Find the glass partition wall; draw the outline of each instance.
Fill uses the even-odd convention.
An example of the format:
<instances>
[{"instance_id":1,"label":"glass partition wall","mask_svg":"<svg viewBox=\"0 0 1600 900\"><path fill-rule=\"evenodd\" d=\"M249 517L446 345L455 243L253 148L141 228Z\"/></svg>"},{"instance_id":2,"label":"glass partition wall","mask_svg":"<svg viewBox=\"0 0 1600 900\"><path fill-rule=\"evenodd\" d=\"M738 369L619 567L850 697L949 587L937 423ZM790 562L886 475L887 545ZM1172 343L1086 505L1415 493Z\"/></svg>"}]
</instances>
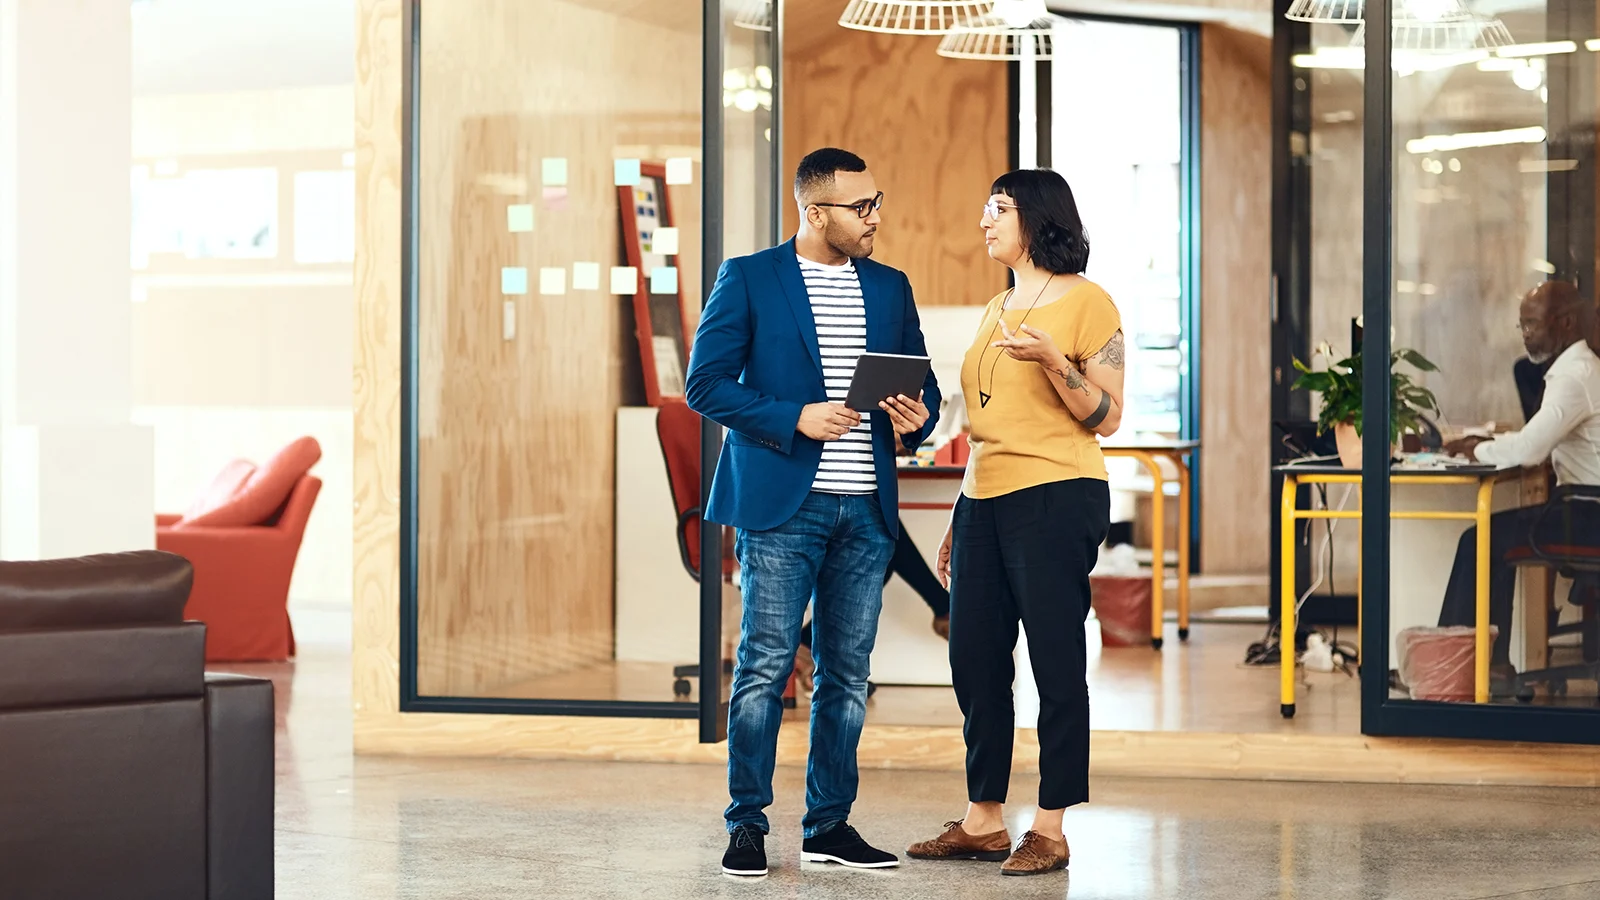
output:
<instances>
[{"instance_id":1,"label":"glass partition wall","mask_svg":"<svg viewBox=\"0 0 1600 900\"><path fill-rule=\"evenodd\" d=\"M409 3L405 284L403 387L402 708L406 710L697 718L714 738L720 698L714 663L706 703L699 703L701 654L726 655L701 632L718 630L720 579L699 585L695 529L678 527L700 495L700 423L659 412L681 402L684 370L704 291L723 256L750 252L772 243L776 34L760 21L761 4L713 0L463 0L446 4ZM710 529L706 569L716 572L721 543Z\"/></svg>"},{"instance_id":2,"label":"glass partition wall","mask_svg":"<svg viewBox=\"0 0 1600 900\"><path fill-rule=\"evenodd\" d=\"M1376 615L1369 633L1385 650L1389 666L1364 674L1373 732L1559 741L1600 741L1593 573L1600 565L1600 529L1561 526L1585 521L1588 501L1564 492L1599 478L1600 447L1585 430L1589 386L1596 379L1585 322L1594 306L1595 247L1596 9L1594 2L1533 1L1480 10L1468 8L1474 39L1423 55L1412 32L1427 25L1403 2L1395 6L1390 63L1376 72L1368 60L1368 126L1382 135L1368 146L1366 190L1387 202L1368 210L1365 306L1369 355L1397 353L1398 362L1366 371L1363 408L1388 411L1389 432L1410 424L1412 409L1427 411L1436 430L1423 419L1391 470L1380 463L1389 436L1370 419L1363 444L1368 497L1364 535L1388 557L1367 582ZM1440 438L1468 458L1441 463L1430 451ZM1406 390L1409 383L1430 390L1436 416L1426 395Z\"/></svg>"},{"instance_id":3,"label":"glass partition wall","mask_svg":"<svg viewBox=\"0 0 1600 900\"><path fill-rule=\"evenodd\" d=\"M1596 3L1533 0L1506 4L1367 0L1364 21L1310 24L1288 20L1289 0L1275 8L1274 460L1316 456L1331 470L1325 484L1301 475L1295 506L1318 517L1281 529L1289 498L1274 513L1274 594L1298 609L1295 653L1319 630L1338 652L1360 661L1362 729L1367 734L1600 743L1600 646L1594 573L1600 566L1600 526L1585 529L1583 481L1600 481L1600 452L1580 424L1590 412L1562 399L1531 432L1547 439L1518 438L1551 396L1574 396L1595 338L1597 57ZM1359 440L1340 446L1333 431L1318 436L1315 423L1329 395L1294 389L1296 359L1320 370L1363 358L1389 362L1356 367L1343 390L1363 413ZM1284 713L1294 715L1294 694L1286 680ZM1299 548L1288 569L1280 561L1290 545ZM1341 512L1360 516L1340 527Z\"/></svg>"}]
</instances>

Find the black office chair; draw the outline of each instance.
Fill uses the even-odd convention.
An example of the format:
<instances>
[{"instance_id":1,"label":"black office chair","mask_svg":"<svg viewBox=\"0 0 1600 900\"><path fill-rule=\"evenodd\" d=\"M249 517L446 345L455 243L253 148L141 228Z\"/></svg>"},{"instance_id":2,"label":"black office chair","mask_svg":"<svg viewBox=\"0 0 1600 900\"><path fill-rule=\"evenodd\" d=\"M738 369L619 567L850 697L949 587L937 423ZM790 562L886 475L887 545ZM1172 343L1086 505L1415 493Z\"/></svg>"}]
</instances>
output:
<instances>
[{"instance_id":1,"label":"black office chair","mask_svg":"<svg viewBox=\"0 0 1600 900\"><path fill-rule=\"evenodd\" d=\"M1545 517L1564 503L1589 503L1600 507L1600 487L1572 485L1558 488L1530 529L1529 545L1512 550L1507 559L1515 566L1544 566L1574 582L1567 602L1582 608L1582 619L1578 624L1560 625L1553 609L1546 619L1554 624L1547 630L1550 637L1579 632L1582 636L1582 662L1575 665L1555 666L1519 674L1515 683L1515 692L1519 701L1529 703L1535 697L1534 685L1546 683L1552 696L1566 696L1568 680L1590 680L1600 686L1600 546L1571 543L1547 544L1539 542L1540 527ZM1539 602L1548 602L1548 598L1539 598Z\"/></svg>"},{"instance_id":2,"label":"black office chair","mask_svg":"<svg viewBox=\"0 0 1600 900\"><path fill-rule=\"evenodd\" d=\"M1525 422L1531 420L1542 404L1544 385L1544 377L1552 362L1535 363L1526 357L1521 357L1513 364L1513 376L1519 398L1519 402Z\"/></svg>"}]
</instances>

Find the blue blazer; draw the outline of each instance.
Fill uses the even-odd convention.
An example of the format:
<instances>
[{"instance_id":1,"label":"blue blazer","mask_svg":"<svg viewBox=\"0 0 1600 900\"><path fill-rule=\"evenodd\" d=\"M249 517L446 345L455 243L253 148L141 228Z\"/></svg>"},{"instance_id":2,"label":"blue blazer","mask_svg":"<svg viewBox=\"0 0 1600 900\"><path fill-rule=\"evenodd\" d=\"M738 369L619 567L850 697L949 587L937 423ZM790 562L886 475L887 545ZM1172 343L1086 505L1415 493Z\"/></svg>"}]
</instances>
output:
<instances>
[{"instance_id":1,"label":"blue blazer","mask_svg":"<svg viewBox=\"0 0 1600 900\"><path fill-rule=\"evenodd\" d=\"M776 247L724 262L700 319L687 375L686 398L691 409L729 429L714 478L705 519L748 531L770 530L790 520L808 496L819 467L822 443L796 432L802 406L827 401L816 328L793 240ZM901 271L863 258L855 263L864 298L868 351L912 355L927 355L909 280ZM898 493L893 426L886 412L870 413L878 495L889 534L898 537ZM924 382L923 401L932 413L921 431L903 437L906 447L919 447L937 424L941 395L931 369Z\"/></svg>"}]
</instances>

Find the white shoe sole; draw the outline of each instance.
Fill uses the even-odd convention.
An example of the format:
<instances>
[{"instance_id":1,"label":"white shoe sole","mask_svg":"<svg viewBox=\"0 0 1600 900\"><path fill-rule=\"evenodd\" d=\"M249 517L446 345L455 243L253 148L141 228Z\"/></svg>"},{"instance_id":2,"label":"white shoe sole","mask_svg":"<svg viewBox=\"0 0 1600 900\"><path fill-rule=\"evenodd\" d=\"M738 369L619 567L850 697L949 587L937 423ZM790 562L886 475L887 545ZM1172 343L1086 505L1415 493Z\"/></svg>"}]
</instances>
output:
<instances>
[{"instance_id":1,"label":"white shoe sole","mask_svg":"<svg viewBox=\"0 0 1600 900\"><path fill-rule=\"evenodd\" d=\"M802 862L836 863L850 868L871 869L899 867L900 863L899 859L878 863L862 863L849 861L832 855L809 852L802 852L801 857Z\"/></svg>"},{"instance_id":2,"label":"white shoe sole","mask_svg":"<svg viewBox=\"0 0 1600 900\"><path fill-rule=\"evenodd\" d=\"M765 868L758 870L738 870L723 866L722 872L728 875L746 877L754 877L765 876L769 874L769 870Z\"/></svg>"}]
</instances>

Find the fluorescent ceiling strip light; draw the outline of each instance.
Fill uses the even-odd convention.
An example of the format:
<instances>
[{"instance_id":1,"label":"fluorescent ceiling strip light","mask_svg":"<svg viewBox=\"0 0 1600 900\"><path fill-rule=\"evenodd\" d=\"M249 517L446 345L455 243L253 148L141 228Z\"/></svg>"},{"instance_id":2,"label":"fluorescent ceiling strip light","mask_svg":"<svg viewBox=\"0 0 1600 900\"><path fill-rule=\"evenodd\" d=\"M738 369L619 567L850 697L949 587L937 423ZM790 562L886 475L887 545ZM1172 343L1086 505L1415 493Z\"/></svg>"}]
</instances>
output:
<instances>
[{"instance_id":1,"label":"fluorescent ceiling strip light","mask_svg":"<svg viewBox=\"0 0 1600 900\"><path fill-rule=\"evenodd\" d=\"M1432 135L1406 141L1406 150L1413 154L1443 153L1457 150L1519 144L1541 143L1546 140L1547 132L1541 126L1496 131Z\"/></svg>"},{"instance_id":2,"label":"fluorescent ceiling strip light","mask_svg":"<svg viewBox=\"0 0 1600 900\"><path fill-rule=\"evenodd\" d=\"M1577 52L1577 44L1573 41L1557 41L1553 42L1517 44L1497 48L1495 52L1498 56L1506 58L1518 58L1561 54Z\"/></svg>"}]
</instances>

